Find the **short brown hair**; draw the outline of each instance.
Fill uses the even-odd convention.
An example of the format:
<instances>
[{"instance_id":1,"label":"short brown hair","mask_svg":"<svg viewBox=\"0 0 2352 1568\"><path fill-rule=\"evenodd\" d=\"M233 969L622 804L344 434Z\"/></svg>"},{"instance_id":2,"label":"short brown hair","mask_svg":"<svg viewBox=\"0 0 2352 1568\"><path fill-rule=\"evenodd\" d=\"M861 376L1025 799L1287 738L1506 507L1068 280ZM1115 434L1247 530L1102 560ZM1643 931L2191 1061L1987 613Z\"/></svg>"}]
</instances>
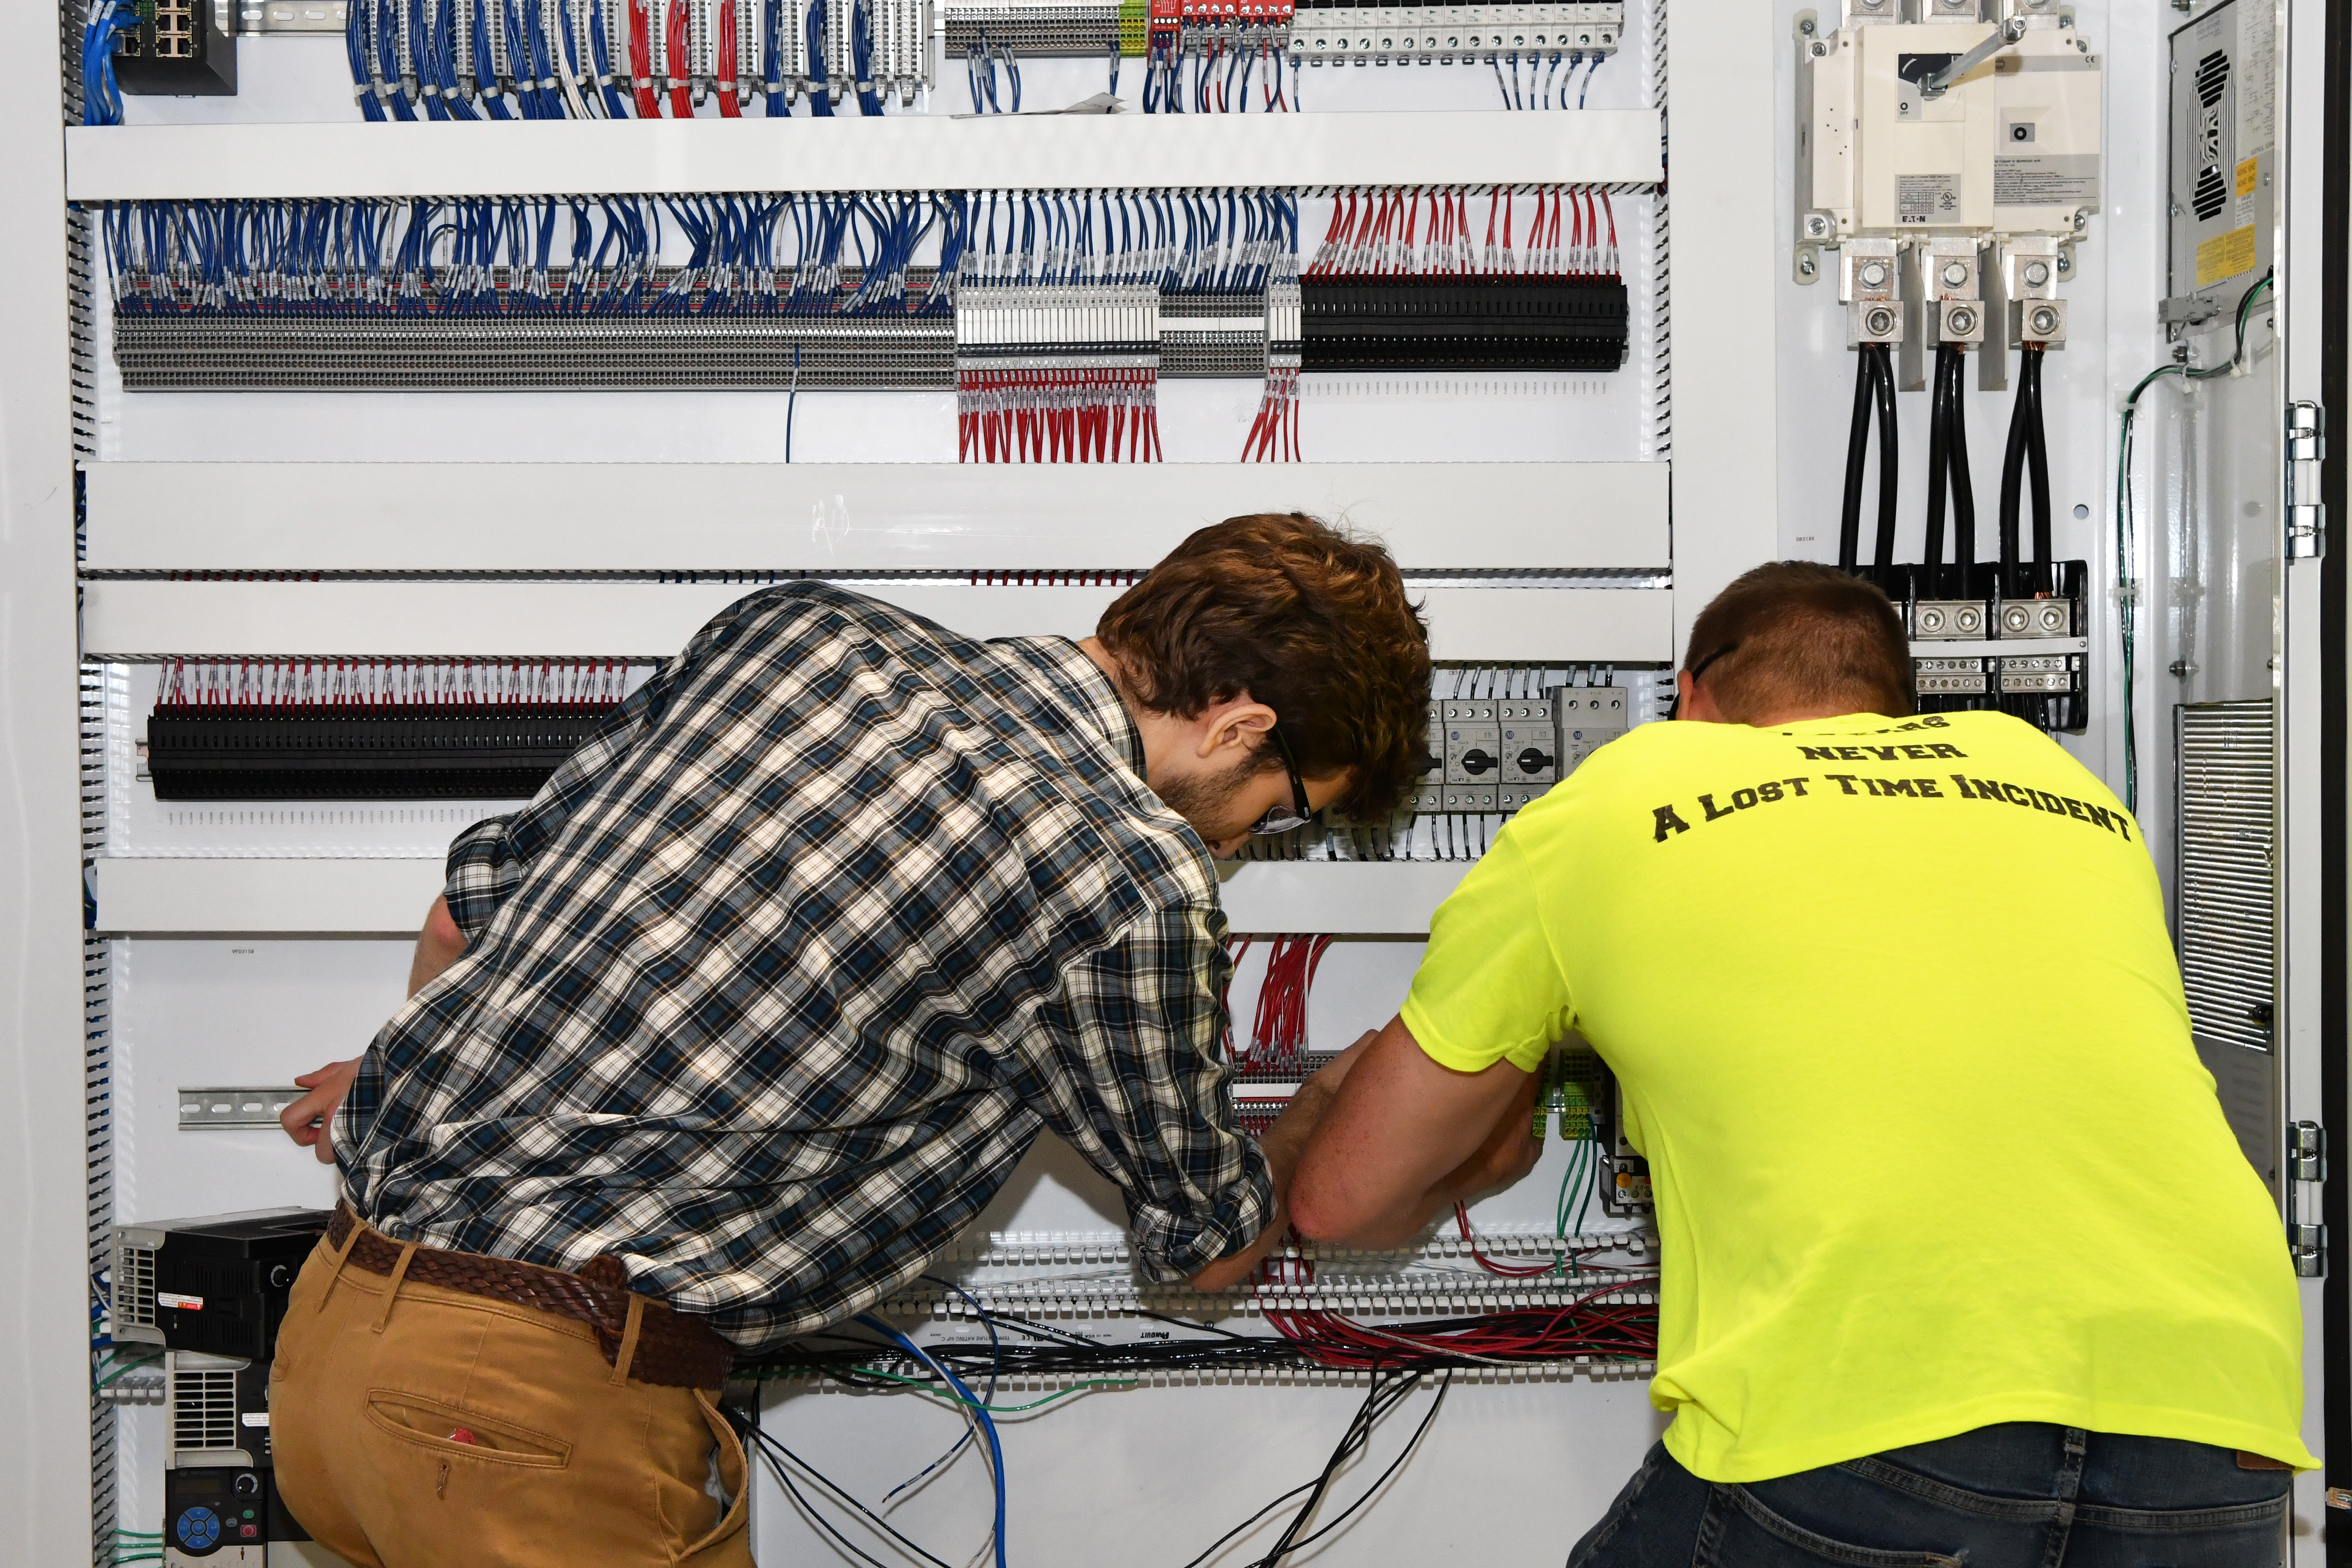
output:
<instances>
[{"instance_id":1,"label":"short brown hair","mask_svg":"<svg viewBox=\"0 0 2352 1568\"><path fill-rule=\"evenodd\" d=\"M1352 769L1352 783L1336 805L1344 815L1372 818L1392 810L1423 771L1431 673L1426 628L1388 552L1376 543L1352 538L1307 515L1266 513L1232 518L1195 531L1103 614L1097 635L1123 665L1134 700L1153 710L1189 719L1244 691L1273 709L1303 776L1322 777ZM1264 746L1261 766L1281 765L1271 746Z\"/></svg>"},{"instance_id":2,"label":"short brown hair","mask_svg":"<svg viewBox=\"0 0 2352 1568\"><path fill-rule=\"evenodd\" d=\"M1903 717L1914 712L1913 668L1903 625L1888 597L1876 585L1824 564L1790 561L1763 564L1735 579L1700 613L1692 626L1684 667L1706 686L1725 718L1752 723L1761 715L1794 708L1843 707L1845 710Z\"/></svg>"}]
</instances>

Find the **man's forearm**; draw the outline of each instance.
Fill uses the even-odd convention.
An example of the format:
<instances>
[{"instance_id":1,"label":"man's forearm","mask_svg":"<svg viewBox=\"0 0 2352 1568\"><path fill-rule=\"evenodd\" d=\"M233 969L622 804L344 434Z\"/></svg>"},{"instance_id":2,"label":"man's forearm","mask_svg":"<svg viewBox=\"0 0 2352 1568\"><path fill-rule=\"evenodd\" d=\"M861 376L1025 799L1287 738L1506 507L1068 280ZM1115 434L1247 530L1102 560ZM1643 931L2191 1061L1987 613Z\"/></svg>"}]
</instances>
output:
<instances>
[{"instance_id":1,"label":"man's forearm","mask_svg":"<svg viewBox=\"0 0 2352 1568\"><path fill-rule=\"evenodd\" d=\"M1290 1224L1286 1195L1299 1159L1317 1120L1333 1098L1333 1089L1312 1079L1301 1085L1281 1115L1260 1142L1270 1166L1276 1200L1272 1219L1247 1248L1213 1262L1192 1277L1195 1289L1211 1291L1225 1289L1247 1278L1269 1252L1279 1245Z\"/></svg>"}]
</instances>

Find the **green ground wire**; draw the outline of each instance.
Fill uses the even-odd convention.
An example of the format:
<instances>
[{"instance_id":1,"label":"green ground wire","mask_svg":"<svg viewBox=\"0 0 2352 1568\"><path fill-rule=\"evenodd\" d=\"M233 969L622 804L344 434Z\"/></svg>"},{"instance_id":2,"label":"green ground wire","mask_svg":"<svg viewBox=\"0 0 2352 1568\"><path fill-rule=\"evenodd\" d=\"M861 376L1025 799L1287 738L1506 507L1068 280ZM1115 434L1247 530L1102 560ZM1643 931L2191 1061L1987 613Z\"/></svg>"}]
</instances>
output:
<instances>
[{"instance_id":1,"label":"green ground wire","mask_svg":"<svg viewBox=\"0 0 2352 1568\"><path fill-rule=\"evenodd\" d=\"M2135 686L2136 679L2137 583L2131 574L2137 544L2136 521L2130 490L2130 462L2138 401L2150 386L2166 376L2179 375L2186 383L2235 374L2245 363L2247 326L2255 300L2273 288L2273 277L2267 274L2246 289L2234 313L2233 354L2223 363L2197 369L2179 363L2160 366L2143 376L2125 399L2121 414L2117 454L2116 505L2117 563L2116 582L2121 653L2125 768L2124 804L2136 816L2137 778Z\"/></svg>"}]
</instances>

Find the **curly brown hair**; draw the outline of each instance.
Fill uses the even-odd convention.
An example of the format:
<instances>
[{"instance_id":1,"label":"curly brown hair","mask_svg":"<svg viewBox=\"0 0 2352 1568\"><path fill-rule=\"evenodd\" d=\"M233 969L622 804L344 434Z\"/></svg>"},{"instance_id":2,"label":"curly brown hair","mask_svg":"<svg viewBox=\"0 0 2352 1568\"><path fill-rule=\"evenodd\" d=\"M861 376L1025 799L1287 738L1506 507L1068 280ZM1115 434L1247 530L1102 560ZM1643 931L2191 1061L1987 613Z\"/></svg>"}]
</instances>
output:
<instances>
[{"instance_id":1,"label":"curly brown hair","mask_svg":"<svg viewBox=\"0 0 2352 1568\"><path fill-rule=\"evenodd\" d=\"M1431 668L1426 627L1387 551L1302 514L1263 513L1233 518L1195 531L1103 614L1097 637L1122 663L1133 699L1152 710L1189 719L1243 692L1272 708L1304 776L1321 777L1352 770L1350 784L1335 805L1342 814L1365 819L1387 814L1412 790L1424 765ZM1281 766L1269 744L1260 748L1260 767Z\"/></svg>"}]
</instances>

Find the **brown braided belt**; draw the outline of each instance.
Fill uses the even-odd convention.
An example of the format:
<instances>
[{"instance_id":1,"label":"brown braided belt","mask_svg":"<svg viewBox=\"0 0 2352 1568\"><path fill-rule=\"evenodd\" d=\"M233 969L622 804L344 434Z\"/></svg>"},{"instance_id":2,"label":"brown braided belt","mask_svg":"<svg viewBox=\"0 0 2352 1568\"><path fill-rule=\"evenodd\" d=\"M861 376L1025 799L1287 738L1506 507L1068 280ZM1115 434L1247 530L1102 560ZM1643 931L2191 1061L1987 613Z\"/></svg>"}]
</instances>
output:
<instances>
[{"instance_id":1,"label":"brown braided belt","mask_svg":"<svg viewBox=\"0 0 2352 1568\"><path fill-rule=\"evenodd\" d=\"M588 1324L593 1329L606 1363L617 1364L632 1299L622 1263L612 1256L595 1258L575 1274L519 1261L418 1246L403 1279L464 1293L505 1301ZM643 1299L641 1323L627 1375L644 1384L719 1390L731 1366L734 1347L701 1321L656 1300ZM391 1276L399 1261L404 1247L363 1226L348 1252L347 1264L373 1274ZM325 1232L325 1245L340 1253L357 1221L340 1201Z\"/></svg>"}]
</instances>

